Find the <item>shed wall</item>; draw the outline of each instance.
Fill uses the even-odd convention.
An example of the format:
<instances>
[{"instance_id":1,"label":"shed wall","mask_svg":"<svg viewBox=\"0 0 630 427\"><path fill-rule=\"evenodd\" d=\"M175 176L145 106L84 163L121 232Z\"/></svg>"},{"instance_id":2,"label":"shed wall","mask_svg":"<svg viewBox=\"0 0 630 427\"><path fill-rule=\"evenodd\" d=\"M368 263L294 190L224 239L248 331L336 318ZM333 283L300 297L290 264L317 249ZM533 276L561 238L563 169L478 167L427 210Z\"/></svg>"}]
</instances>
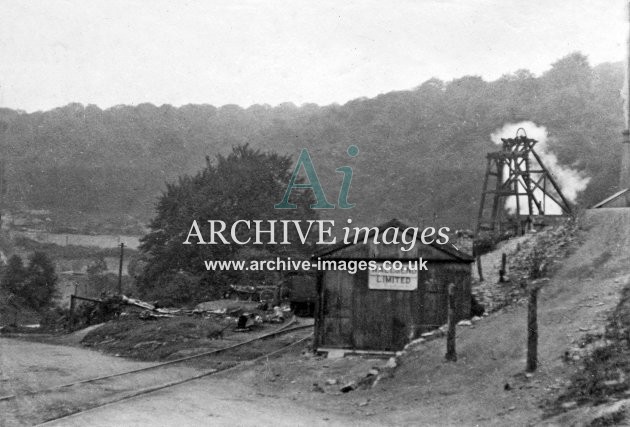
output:
<instances>
[{"instance_id":1,"label":"shed wall","mask_svg":"<svg viewBox=\"0 0 630 427\"><path fill-rule=\"evenodd\" d=\"M316 314L317 345L321 347L392 351L401 349L408 341L417 337L424 332L435 329L447 322L447 292L449 283L456 284L456 313L458 321L469 317L471 292L470 271L470 264L458 262L428 262L428 271L418 272L418 287L415 291L383 290L368 289L368 271L362 271L352 275L344 271L325 271L320 276L319 309Z\"/></svg>"},{"instance_id":2,"label":"shed wall","mask_svg":"<svg viewBox=\"0 0 630 427\"><path fill-rule=\"evenodd\" d=\"M428 264L428 271L419 273L419 286L418 290L421 295L419 308L422 314L422 324L420 328L421 332L426 332L437 328L445 324L448 318L448 307L447 303L448 285L453 282L456 287L456 321L470 318L471 288L471 264L448 262L443 263Z\"/></svg>"}]
</instances>

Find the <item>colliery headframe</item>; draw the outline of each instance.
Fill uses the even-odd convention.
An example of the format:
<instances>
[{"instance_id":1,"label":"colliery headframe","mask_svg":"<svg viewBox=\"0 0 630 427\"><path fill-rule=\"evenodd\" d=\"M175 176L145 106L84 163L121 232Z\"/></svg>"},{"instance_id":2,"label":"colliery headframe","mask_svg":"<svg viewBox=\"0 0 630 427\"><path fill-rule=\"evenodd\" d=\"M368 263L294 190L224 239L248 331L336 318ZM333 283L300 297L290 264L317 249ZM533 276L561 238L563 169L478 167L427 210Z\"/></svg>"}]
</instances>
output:
<instances>
[{"instance_id":1,"label":"colliery headframe","mask_svg":"<svg viewBox=\"0 0 630 427\"><path fill-rule=\"evenodd\" d=\"M501 234L508 232L521 235L528 227L533 227L536 220L547 217L552 211L554 216L562 216L571 215L572 211L569 203L551 174L534 148L538 141L527 137L525 130L519 127L514 138L501 138L502 150L487 154L487 163L475 233L476 238L482 233Z\"/></svg>"}]
</instances>

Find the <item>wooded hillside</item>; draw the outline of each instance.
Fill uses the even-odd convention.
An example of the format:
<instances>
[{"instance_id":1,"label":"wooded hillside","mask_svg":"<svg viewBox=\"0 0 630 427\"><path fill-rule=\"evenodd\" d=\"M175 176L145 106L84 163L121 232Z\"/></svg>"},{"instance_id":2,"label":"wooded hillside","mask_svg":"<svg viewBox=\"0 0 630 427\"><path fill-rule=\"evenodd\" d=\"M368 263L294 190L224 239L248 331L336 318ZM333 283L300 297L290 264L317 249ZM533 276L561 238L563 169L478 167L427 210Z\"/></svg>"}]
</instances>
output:
<instances>
[{"instance_id":1,"label":"wooded hillside","mask_svg":"<svg viewBox=\"0 0 630 427\"><path fill-rule=\"evenodd\" d=\"M432 78L412 90L387 93L372 99L357 99L342 105L256 105L246 108L235 106L188 105L177 108L167 105L118 106L104 110L92 105L72 104L46 112L26 113L5 109L0 110L0 147L6 162L8 183L7 204L41 209L82 211L87 214L118 215L125 212L148 222L165 181L173 181L181 174L192 175L205 165L205 156L230 153L232 145L247 143L253 148L297 157L302 148L308 148L329 200L336 200L342 176L334 170L347 164L355 169L348 200L356 205L355 209L324 212L322 218L341 220L350 217L357 223L374 224L396 217L411 224L432 224L470 228L475 217L484 170L486 152L498 149L490 140L490 134L508 122L529 120L546 127L552 140L548 144L561 163L582 171L592 179L577 201L587 206L614 192L617 182L621 132L624 127L620 92L623 78L622 64L601 64L593 68L582 54L575 53L558 61L539 78L524 69L489 83L473 75L447 82ZM353 143L361 149L357 158L350 158L345 150Z\"/></svg>"}]
</instances>

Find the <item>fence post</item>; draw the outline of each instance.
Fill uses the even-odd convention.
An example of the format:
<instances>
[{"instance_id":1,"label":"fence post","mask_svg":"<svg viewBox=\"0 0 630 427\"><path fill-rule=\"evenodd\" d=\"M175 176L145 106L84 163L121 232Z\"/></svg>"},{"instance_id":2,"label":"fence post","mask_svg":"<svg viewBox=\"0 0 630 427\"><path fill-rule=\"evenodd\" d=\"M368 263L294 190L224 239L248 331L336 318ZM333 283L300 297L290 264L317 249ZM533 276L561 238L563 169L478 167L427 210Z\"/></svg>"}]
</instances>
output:
<instances>
[{"instance_id":1,"label":"fence post","mask_svg":"<svg viewBox=\"0 0 630 427\"><path fill-rule=\"evenodd\" d=\"M530 289L528 305L528 323L527 321L528 335L527 360L527 364L526 368L527 372L532 372L536 370L537 366L537 351L538 337L537 314L537 299L539 288L540 287L536 286Z\"/></svg>"},{"instance_id":2,"label":"fence post","mask_svg":"<svg viewBox=\"0 0 630 427\"><path fill-rule=\"evenodd\" d=\"M448 320L447 343L447 349L445 357L447 361L457 361L456 348L455 338L456 336L456 318L455 320L456 311L455 284L451 283L448 286Z\"/></svg>"},{"instance_id":3,"label":"fence post","mask_svg":"<svg viewBox=\"0 0 630 427\"><path fill-rule=\"evenodd\" d=\"M499 282L503 284L506 280L505 279L505 275L507 272L507 255L504 253L502 253L501 264L501 268L499 272L500 274Z\"/></svg>"},{"instance_id":4,"label":"fence post","mask_svg":"<svg viewBox=\"0 0 630 427\"><path fill-rule=\"evenodd\" d=\"M480 282L483 282L484 280L483 274L481 261L481 257L479 255L476 260L476 264L479 278Z\"/></svg>"}]
</instances>

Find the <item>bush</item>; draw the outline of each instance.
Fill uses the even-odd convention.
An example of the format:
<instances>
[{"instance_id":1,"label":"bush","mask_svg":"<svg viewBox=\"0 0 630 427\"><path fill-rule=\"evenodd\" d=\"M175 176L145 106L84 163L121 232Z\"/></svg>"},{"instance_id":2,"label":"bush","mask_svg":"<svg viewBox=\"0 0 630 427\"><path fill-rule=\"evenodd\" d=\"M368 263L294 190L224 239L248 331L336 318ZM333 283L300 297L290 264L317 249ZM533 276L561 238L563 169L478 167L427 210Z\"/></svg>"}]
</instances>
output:
<instances>
[{"instance_id":1,"label":"bush","mask_svg":"<svg viewBox=\"0 0 630 427\"><path fill-rule=\"evenodd\" d=\"M69 309L65 309L60 307L54 307L56 308L51 308L44 311L41 316L40 325L41 329L51 332L59 332L67 329L68 323L70 317L70 313Z\"/></svg>"},{"instance_id":2,"label":"bush","mask_svg":"<svg viewBox=\"0 0 630 427\"><path fill-rule=\"evenodd\" d=\"M53 263L45 253L41 252L34 252L29 258L28 266L25 267L20 257L15 255L10 258L9 262L2 275L2 287L20 301L23 306L33 309L37 311L44 310L50 306L56 294L56 289L55 285L57 280Z\"/></svg>"},{"instance_id":3,"label":"bush","mask_svg":"<svg viewBox=\"0 0 630 427\"><path fill-rule=\"evenodd\" d=\"M87 326L106 322L119 317L123 310L124 304L122 301L121 297L116 295L106 298L100 303L87 303L79 305L74 314L74 319L71 326L72 330L80 329Z\"/></svg>"}]
</instances>

